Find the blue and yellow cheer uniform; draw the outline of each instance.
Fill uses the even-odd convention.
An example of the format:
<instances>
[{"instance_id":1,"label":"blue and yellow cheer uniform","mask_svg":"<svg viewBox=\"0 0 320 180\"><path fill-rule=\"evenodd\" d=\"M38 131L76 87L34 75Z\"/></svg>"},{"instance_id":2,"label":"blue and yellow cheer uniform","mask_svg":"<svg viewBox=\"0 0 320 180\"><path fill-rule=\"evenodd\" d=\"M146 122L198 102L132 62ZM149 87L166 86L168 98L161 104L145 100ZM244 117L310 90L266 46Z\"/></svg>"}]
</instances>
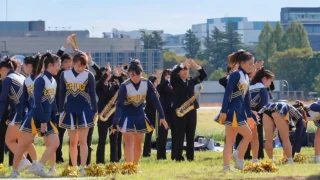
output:
<instances>
[{"instance_id":1,"label":"blue and yellow cheer uniform","mask_svg":"<svg viewBox=\"0 0 320 180\"><path fill-rule=\"evenodd\" d=\"M0 117L2 117L4 111L7 104L8 98L9 97L11 102L10 109L9 119L7 120L7 124L12 126L16 125L20 125L23 118L23 95L22 97L23 91L23 83L25 79L25 77L19 74L12 70L10 70L7 75L7 77L3 80L2 85L2 92L0 98Z\"/></svg>"},{"instance_id":2,"label":"blue and yellow cheer uniform","mask_svg":"<svg viewBox=\"0 0 320 180\"><path fill-rule=\"evenodd\" d=\"M23 102L24 104L23 109L26 113L27 114L31 111L34 105L34 85L35 79L34 75L31 75L27 77L24 82L23 93Z\"/></svg>"},{"instance_id":3,"label":"blue and yellow cheer uniform","mask_svg":"<svg viewBox=\"0 0 320 180\"><path fill-rule=\"evenodd\" d=\"M309 121L313 121L316 127L319 128L320 128L320 104L314 103L306 106L307 114L307 120Z\"/></svg>"},{"instance_id":4,"label":"blue and yellow cheer uniform","mask_svg":"<svg viewBox=\"0 0 320 180\"><path fill-rule=\"evenodd\" d=\"M60 87L59 88L60 97L59 103L60 117L59 126L66 129L73 130L93 127L95 124L94 118L97 111L97 106L95 94L95 80L93 75L90 71L86 70L79 74L73 69L61 72Z\"/></svg>"},{"instance_id":5,"label":"blue and yellow cheer uniform","mask_svg":"<svg viewBox=\"0 0 320 180\"><path fill-rule=\"evenodd\" d=\"M34 82L34 86L33 95L34 101L33 108L29 112L25 120L20 128L20 130L28 133L32 133L34 135L38 134L40 136L48 136L51 134L58 134L58 131L54 123L56 112L56 103L55 99L56 89L57 85L55 80L52 75L47 71L43 72L45 73L39 75ZM41 133L41 123L47 123L47 128L45 133Z\"/></svg>"},{"instance_id":6,"label":"blue and yellow cheer uniform","mask_svg":"<svg viewBox=\"0 0 320 180\"><path fill-rule=\"evenodd\" d=\"M283 102L277 102L273 103L270 103L263 107L258 113L268 115L273 120L272 113L276 112L280 114L284 119L284 120L288 121L289 126L294 127L296 126L297 122L303 118L303 117L299 111L291 105Z\"/></svg>"},{"instance_id":7,"label":"blue and yellow cheer uniform","mask_svg":"<svg viewBox=\"0 0 320 180\"><path fill-rule=\"evenodd\" d=\"M118 126L121 130L121 132L129 132L144 133L151 132L153 128L152 124L150 122L146 116L144 112L145 100L151 98L152 102L153 102L155 107L159 113L159 118L164 120L164 115L163 110L159 101L155 93L155 89L150 81L143 78L138 84L134 84L130 79L126 80L120 87L119 91L118 96L119 97L117 101L113 124Z\"/></svg>"},{"instance_id":8,"label":"blue and yellow cheer uniform","mask_svg":"<svg viewBox=\"0 0 320 180\"><path fill-rule=\"evenodd\" d=\"M240 67L239 66L239 70L235 71L234 72L230 74L227 85L223 100L222 106L221 113L226 113L227 117L225 121L219 119L219 114L214 120L217 122L226 126L230 126L235 127L242 126L247 124L247 118L252 117L252 114L250 106L251 97L249 91L249 78L245 71Z\"/></svg>"}]
</instances>

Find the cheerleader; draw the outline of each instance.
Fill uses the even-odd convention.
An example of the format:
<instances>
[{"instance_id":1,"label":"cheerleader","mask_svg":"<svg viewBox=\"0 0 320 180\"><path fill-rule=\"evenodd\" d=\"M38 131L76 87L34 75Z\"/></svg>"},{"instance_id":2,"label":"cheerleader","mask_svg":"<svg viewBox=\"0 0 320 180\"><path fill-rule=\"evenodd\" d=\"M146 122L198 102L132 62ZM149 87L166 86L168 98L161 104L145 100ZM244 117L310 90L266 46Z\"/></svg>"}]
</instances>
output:
<instances>
[{"instance_id":1,"label":"cheerleader","mask_svg":"<svg viewBox=\"0 0 320 180\"><path fill-rule=\"evenodd\" d=\"M257 119L261 117L256 117L258 111L264 106L268 104L269 100L269 94L267 89L271 84L274 79L274 74L268 70L263 69L256 71L255 75L251 81L249 88L252 100L251 100L250 104L251 108L254 113L253 117L257 123ZM263 153L263 146L260 146L260 143L263 143L263 133L259 134L257 129L259 125L253 125L251 129L252 133L252 140L251 144L252 156L252 160L253 162L257 162L259 157L260 156L258 155ZM262 141L258 140L261 139L262 137Z\"/></svg>"},{"instance_id":2,"label":"cheerleader","mask_svg":"<svg viewBox=\"0 0 320 180\"><path fill-rule=\"evenodd\" d=\"M56 113L56 107L55 98L56 88L57 84L52 76L57 74L60 68L61 63L59 57L54 55L50 53L47 53L42 56L40 61L37 65L36 72L35 70L33 75L38 78L35 79L34 86L33 95L34 101L33 108L29 112L26 118L20 128L22 134L19 139L17 153L15 153L13 165L13 170L11 175L17 177L19 174L17 167L22 155L30 146L34 140L36 135L44 137L44 141L46 148L41 158L41 159L32 172L34 174L43 177L49 177L48 173L45 171L44 166L47 161L53 157L55 157L55 152L59 145L58 131L55 125L54 125ZM44 65L45 72L37 77L37 76L40 72Z\"/></svg>"},{"instance_id":3,"label":"cheerleader","mask_svg":"<svg viewBox=\"0 0 320 180\"><path fill-rule=\"evenodd\" d=\"M159 99L161 103L165 116L165 118L170 128L172 125L172 121L174 113L174 109L172 108L174 96L173 88L170 83L170 78L172 70L171 69L167 69L162 72L160 84L157 87L160 97ZM166 157L166 147L167 143L168 129L166 129L162 126L160 126L158 130L157 147L157 159L159 160L164 159L165 161ZM171 153L173 159L174 152ZM171 134L173 133L171 130Z\"/></svg>"},{"instance_id":4,"label":"cheerleader","mask_svg":"<svg viewBox=\"0 0 320 180\"><path fill-rule=\"evenodd\" d=\"M247 74L250 73L254 66L254 57L250 53L241 50L229 56L229 60L230 64L239 64L239 69L231 73L228 79L226 90L224 96L221 110L220 115L214 119L221 124L225 125L226 137L226 142L223 153L224 163L223 171L229 171L231 170L229 165L230 161L230 157L232 150L233 144L238 133L242 135L243 137L238 147L238 156L236 160L235 167L237 169L243 170L244 166L244 155L247 149L248 145L252 139L252 133L247 123L254 124L254 120L252 118L252 114L250 106L251 97L249 91L249 78Z\"/></svg>"},{"instance_id":5,"label":"cheerleader","mask_svg":"<svg viewBox=\"0 0 320 180\"><path fill-rule=\"evenodd\" d=\"M263 107L259 112L259 114L263 114L263 124L265 132L265 149L267 154L270 159L273 159L273 139L275 130L275 126L277 128L281 137L284 150L286 156L288 160L288 163L293 164L292 151L292 147L289 138L289 132L290 126L295 127L298 122L303 119L303 117L296 108L286 103L280 102L270 103Z\"/></svg>"},{"instance_id":6,"label":"cheerleader","mask_svg":"<svg viewBox=\"0 0 320 180\"><path fill-rule=\"evenodd\" d=\"M102 78L97 82L96 87L97 95L99 99L98 104L98 112L101 113L101 112L112 98L119 89L119 87L123 80L121 77L122 69L121 67L118 68L114 67L113 70L114 75L112 75L111 70L110 63L108 63L107 68L101 69L102 71L106 71L102 76ZM107 136L109 128L113 125L113 115L111 115L107 121L103 121L99 120L97 124L98 128L98 133L99 137L98 140L98 144L96 154L96 163L105 164L105 149ZM118 162L121 158L122 153L121 152L121 136L122 138L120 131L113 134L109 133L110 147L110 162Z\"/></svg>"},{"instance_id":7,"label":"cheerleader","mask_svg":"<svg viewBox=\"0 0 320 180\"><path fill-rule=\"evenodd\" d=\"M23 97L22 97L24 77L14 71L17 67L16 61L8 58L0 63L0 69L2 80L3 78L2 85L2 92L0 98L0 117L2 117L8 102L9 101L11 102L10 105L9 119L7 121L8 126L5 138L5 142L8 147L14 154L17 150L17 142L19 134L19 127L21 123L23 116L23 111L22 109L23 105L22 100L23 102ZM31 165L30 161L23 156L21 163L17 169L22 170L29 168ZM8 100L8 96L9 98L10 100Z\"/></svg>"},{"instance_id":8,"label":"cheerleader","mask_svg":"<svg viewBox=\"0 0 320 180\"><path fill-rule=\"evenodd\" d=\"M308 105L304 108L306 112L307 116L307 120L309 121L313 121L315 125L317 128L315 135L314 143L315 151L315 155L314 162L316 163L320 163L320 113L320 104L316 103L315 103Z\"/></svg>"},{"instance_id":9,"label":"cheerleader","mask_svg":"<svg viewBox=\"0 0 320 180\"><path fill-rule=\"evenodd\" d=\"M154 106L153 107L153 103L152 99L147 99L146 103L145 110L144 110L147 117L151 123L153 127L155 127L156 117L156 110ZM153 131L146 133L145 136L143 151L143 157L150 157L151 155L151 142ZM153 75L151 75L148 79L153 85L153 87L155 88L155 92L158 96L158 92L156 91L157 83L158 85L157 77Z\"/></svg>"},{"instance_id":10,"label":"cheerleader","mask_svg":"<svg viewBox=\"0 0 320 180\"><path fill-rule=\"evenodd\" d=\"M130 78L123 83L121 85L119 90L118 99L116 106L116 111L114 117L113 126L111 132L112 134L118 129L123 135L125 146L124 145L125 152L125 156L126 162L133 162L134 164L138 164L140 159L142 147L141 146L143 140L144 134L142 133L152 132L152 127L150 122L147 118L143 110L144 104L145 99L152 99L154 105L159 113L160 120L160 124L164 126L166 130L168 126L164 118L164 114L160 103L151 82L143 78L142 77L143 70L139 60L133 60L130 64L128 72Z\"/></svg>"},{"instance_id":11,"label":"cheerleader","mask_svg":"<svg viewBox=\"0 0 320 180\"><path fill-rule=\"evenodd\" d=\"M85 68L88 66L88 58L86 54L82 52L78 52L73 58L73 67L71 70L67 70L61 73L60 86L59 92L60 94L59 106L60 118L59 126L68 130L68 132L70 143L70 156L72 164L75 168L77 165L77 157L78 153L77 146L79 142L80 147L81 165L79 171L82 175L86 175L85 169L88 153L87 139L88 133L89 128L93 127L96 123L97 109L95 85L96 85L94 77L92 73Z\"/></svg>"}]
</instances>

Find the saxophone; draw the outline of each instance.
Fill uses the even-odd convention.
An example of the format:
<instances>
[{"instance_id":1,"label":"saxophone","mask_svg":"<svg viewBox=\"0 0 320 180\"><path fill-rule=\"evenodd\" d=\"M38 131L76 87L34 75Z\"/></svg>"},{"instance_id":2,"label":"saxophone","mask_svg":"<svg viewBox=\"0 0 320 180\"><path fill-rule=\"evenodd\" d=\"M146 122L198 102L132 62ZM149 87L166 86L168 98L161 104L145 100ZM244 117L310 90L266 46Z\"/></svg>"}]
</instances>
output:
<instances>
[{"instance_id":1,"label":"saxophone","mask_svg":"<svg viewBox=\"0 0 320 180\"><path fill-rule=\"evenodd\" d=\"M100 120L104 122L107 121L112 114L115 113L116 109L115 103L117 99L118 95L118 93L119 89L108 103L100 114Z\"/></svg>"},{"instance_id":2,"label":"saxophone","mask_svg":"<svg viewBox=\"0 0 320 180\"><path fill-rule=\"evenodd\" d=\"M200 84L200 90L184 103L178 108L176 109L176 113L178 117L182 117L189 112L194 109L194 105L193 104L195 100L196 100L203 90L203 87L201 83Z\"/></svg>"}]
</instances>

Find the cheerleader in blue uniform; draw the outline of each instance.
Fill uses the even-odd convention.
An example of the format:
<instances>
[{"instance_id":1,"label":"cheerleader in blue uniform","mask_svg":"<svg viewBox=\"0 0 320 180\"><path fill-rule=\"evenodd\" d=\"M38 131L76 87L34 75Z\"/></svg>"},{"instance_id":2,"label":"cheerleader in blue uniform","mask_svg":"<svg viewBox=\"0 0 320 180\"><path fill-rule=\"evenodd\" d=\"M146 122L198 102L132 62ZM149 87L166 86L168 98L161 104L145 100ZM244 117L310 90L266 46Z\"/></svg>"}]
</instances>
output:
<instances>
[{"instance_id":1,"label":"cheerleader in blue uniform","mask_svg":"<svg viewBox=\"0 0 320 180\"><path fill-rule=\"evenodd\" d=\"M130 64L128 72L130 79L126 80L120 87L118 95L118 100L116 106L116 111L114 116L114 120L113 127L110 133L114 133L117 129L122 132L124 140L125 146L124 145L125 153L124 151L126 162L132 162L138 164L140 159L142 148L142 144L144 133L152 132L153 128L150 122L147 118L145 114L143 109L145 100L150 98L153 102L155 107L159 113L160 125L163 125L167 130L168 126L164 118L164 114L160 103L155 92L155 90L152 83L142 77L143 70L139 60L133 60Z\"/></svg>"},{"instance_id":2,"label":"cheerleader in blue uniform","mask_svg":"<svg viewBox=\"0 0 320 180\"><path fill-rule=\"evenodd\" d=\"M86 175L85 169L88 153L87 139L88 133L89 128L93 127L97 120L97 109L95 84L95 79L92 73L85 68L88 66L88 58L86 54L79 51L73 58L73 67L71 70L67 70L61 73L60 86L60 92L59 109L61 113L60 116L59 126L68 130L68 133L70 141L70 156L72 164L75 168L77 165L77 156L78 152L77 147L78 143L80 144L80 148L81 164L79 171L82 175Z\"/></svg>"},{"instance_id":3,"label":"cheerleader in blue uniform","mask_svg":"<svg viewBox=\"0 0 320 180\"><path fill-rule=\"evenodd\" d=\"M39 162L36 166L32 173L39 176L45 177L49 176L44 169L44 165L50 158L54 156L56 150L59 145L58 131L54 123L56 113L56 109L55 96L57 84L52 76L57 74L60 68L61 63L59 57L54 55L50 53L45 53L41 58L40 62L38 63L36 72L33 75L37 77L34 83L34 87L33 94L34 101L33 108L28 113L27 117L24 121L20 128L22 135L19 141L17 153L15 154L14 158L12 175L18 176L17 167L20 159L23 154L30 146L34 140L36 135L44 137L44 141L46 148ZM45 72L37 76L42 69L44 65Z\"/></svg>"},{"instance_id":4,"label":"cheerleader in blue uniform","mask_svg":"<svg viewBox=\"0 0 320 180\"><path fill-rule=\"evenodd\" d=\"M278 102L274 103L270 103L263 107L259 112L259 114L263 114L263 123L265 134L265 149L267 154L269 158L273 160L273 140L275 128L277 128L282 140L282 144L287 158L288 159L288 163L293 164L292 151L292 146L290 142L289 135L289 131L290 127L295 127L297 123L303 119L303 117L299 111L293 106L283 102Z\"/></svg>"},{"instance_id":5,"label":"cheerleader in blue uniform","mask_svg":"<svg viewBox=\"0 0 320 180\"><path fill-rule=\"evenodd\" d=\"M8 101L13 102L9 104L11 108L8 121L7 122L8 126L5 138L5 142L8 148L15 154L16 154L18 144L17 143L20 134L19 131L19 127L23 118L23 109L22 111L23 102L22 104L23 98L22 96L23 92L23 84L25 77L21 75L14 71L17 67L16 62L11 59L7 58L0 63L0 69L2 81L2 92L0 98L0 117L2 117L4 111ZM16 169L23 170L31 166L31 163L23 156L20 166Z\"/></svg>"},{"instance_id":6,"label":"cheerleader in blue uniform","mask_svg":"<svg viewBox=\"0 0 320 180\"><path fill-rule=\"evenodd\" d=\"M268 70L263 69L256 71L255 75L251 81L249 88L251 96L251 100L250 104L251 108L254 113L253 117L257 123L259 117L257 113L262 107L268 104L270 97L269 99L269 94L267 89L271 84L274 79L274 74ZM263 152L263 149L259 149L259 147L263 147L264 146L259 146L259 139L257 130L258 130L256 125L254 125L252 129L251 127L252 135L251 149L252 151L252 161L257 163L258 159L258 155L260 151L262 151L260 154L264 153Z\"/></svg>"},{"instance_id":7,"label":"cheerleader in blue uniform","mask_svg":"<svg viewBox=\"0 0 320 180\"><path fill-rule=\"evenodd\" d=\"M317 128L314 141L315 153L314 163L320 163L320 105L317 103L315 103L305 106L300 102L299 104L302 105L303 109L305 112L307 121L313 121L315 125ZM301 141L299 145L295 145L297 146L297 151L299 151L301 147ZM307 123L305 123L304 127L307 127ZM301 137L301 138L302 139L304 136ZM305 129L302 130L305 131ZM297 105L297 102L296 103Z\"/></svg>"},{"instance_id":8,"label":"cheerleader in blue uniform","mask_svg":"<svg viewBox=\"0 0 320 180\"><path fill-rule=\"evenodd\" d=\"M224 159L224 171L230 171L230 157L232 152L232 148L237 134L240 133L243 137L238 147L238 156L236 160L235 168L238 169L243 170L244 166L244 155L247 149L248 145L252 139L252 134L250 129L248 126L248 121L254 123L250 106L249 80L248 73L250 73L254 66L254 57L250 53L241 50L229 56L229 60L230 64L239 64L239 69L231 73L228 79L227 85L223 100L221 112L215 119L218 123L225 125L226 137L226 143L224 147L223 157Z\"/></svg>"}]
</instances>

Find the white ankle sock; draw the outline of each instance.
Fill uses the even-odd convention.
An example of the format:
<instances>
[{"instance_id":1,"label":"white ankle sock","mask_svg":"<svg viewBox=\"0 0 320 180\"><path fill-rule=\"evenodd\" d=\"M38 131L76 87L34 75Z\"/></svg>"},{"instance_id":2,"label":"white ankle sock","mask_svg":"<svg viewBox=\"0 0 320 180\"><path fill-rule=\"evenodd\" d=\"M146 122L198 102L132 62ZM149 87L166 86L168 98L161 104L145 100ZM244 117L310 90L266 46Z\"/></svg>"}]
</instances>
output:
<instances>
[{"instance_id":1,"label":"white ankle sock","mask_svg":"<svg viewBox=\"0 0 320 180\"><path fill-rule=\"evenodd\" d=\"M320 156L315 156L315 160L318 161L320 161Z\"/></svg>"},{"instance_id":2,"label":"white ankle sock","mask_svg":"<svg viewBox=\"0 0 320 180\"><path fill-rule=\"evenodd\" d=\"M38 161L37 160L33 160L32 163L33 165L38 163Z\"/></svg>"},{"instance_id":3,"label":"white ankle sock","mask_svg":"<svg viewBox=\"0 0 320 180\"><path fill-rule=\"evenodd\" d=\"M260 161L256 158L251 160L253 161L252 162L254 163Z\"/></svg>"},{"instance_id":4,"label":"white ankle sock","mask_svg":"<svg viewBox=\"0 0 320 180\"><path fill-rule=\"evenodd\" d=\"M288 158L288 163L293 163L293 158L291 157L292 158Z\"/></svg>"}]
</instances>

